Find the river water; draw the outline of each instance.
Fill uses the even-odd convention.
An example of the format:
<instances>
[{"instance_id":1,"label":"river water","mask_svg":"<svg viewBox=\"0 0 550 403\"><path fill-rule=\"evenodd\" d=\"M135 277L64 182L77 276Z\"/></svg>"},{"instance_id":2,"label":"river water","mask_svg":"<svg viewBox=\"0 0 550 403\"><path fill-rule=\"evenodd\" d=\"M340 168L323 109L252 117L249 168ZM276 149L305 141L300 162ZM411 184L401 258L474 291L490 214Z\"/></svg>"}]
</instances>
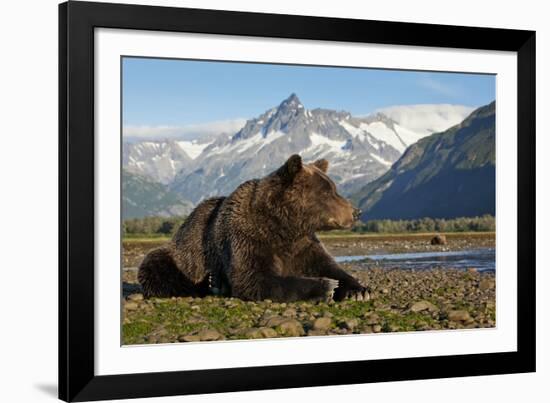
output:
<instances>
[{"instance_id":1,"label":"river water","mask_svg":"<svg viewBox=\"0 0 550 403\"><path fill-rule=\"evenodd\" d=\"M337 262L350 262L363 261L371 266L375 266L383 268L399 268L420 270L424 269L439 268L446 268L463 269L474 268L479 271L495 271L495 248L481 248L481 249L441 252L429 252L407 253L387 254L355 256L341 256L335 257Z\"/></svg>"}]
</instances>

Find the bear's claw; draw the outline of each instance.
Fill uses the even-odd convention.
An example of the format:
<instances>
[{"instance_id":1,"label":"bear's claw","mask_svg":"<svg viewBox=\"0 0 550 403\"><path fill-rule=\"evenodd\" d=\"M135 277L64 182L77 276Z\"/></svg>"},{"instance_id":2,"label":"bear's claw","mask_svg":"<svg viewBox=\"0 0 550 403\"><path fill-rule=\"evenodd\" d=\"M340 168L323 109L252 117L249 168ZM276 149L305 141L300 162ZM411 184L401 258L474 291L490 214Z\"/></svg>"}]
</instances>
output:
<instances>
[{"instance_id":1,"label":"bear's claw","mask_svg":"<svg viewBox=\"0 0 550 403\"><path fill-rule=\"evenodd\" d=\"M349 291L346 295L345 299L350 299L356 301L367 301L370 299L370 295L367 289L363 288L362 290L358 291Z\"/></svg>"},{"instance_id":2,"label":"bear's claw","mask_svg":"<svg viewBox=\"0 0 550 403\"><path fill-rule=\"evenodd\" d=\"M346 299L356 301L368 301L370 298L370 294L368 288L364 287L361 285L351 286L344 284L340 284L338 288L334 292L335 301L341 301Z\"/></svg>"},{"instance_id":3,"label":"bear's claw","mask_svg":"<svg viewBox=\"0 0 550 403\"><path fill-rule=\"evenodd\" d=\"M326 299L328 303L334 299L334 294L335 290L339 285L339 281L334 279L326 278L324 278L325 281L327 285L327 288Z\"/></svg>"}]
</instances>

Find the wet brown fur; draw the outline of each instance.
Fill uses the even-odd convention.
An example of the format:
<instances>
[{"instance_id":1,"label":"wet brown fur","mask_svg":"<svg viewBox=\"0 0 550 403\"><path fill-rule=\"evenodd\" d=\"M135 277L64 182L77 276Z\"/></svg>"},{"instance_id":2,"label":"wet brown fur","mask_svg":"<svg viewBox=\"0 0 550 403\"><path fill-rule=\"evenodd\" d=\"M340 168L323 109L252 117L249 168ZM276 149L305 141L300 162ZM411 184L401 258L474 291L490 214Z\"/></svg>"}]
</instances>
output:
<instances>
[{"instance_id":1,"label":"wet brown fur","mask_svg":"<svg viewBox=\"0 0 550 403\"><path fill-rule=\"evenodd\" d=\"M163 297L184 295L201 296L212 294L236 297L247 300L271 299L275 301L322 300L332 293L335 282L327 279L338 280L338 286L334 293L334 299L341 299L354 292L364 293L365 289L351 276L341 269L324 248L315 235L315 231L351 227L358 211L337 193L335 185L326 174L328 162L322 159L306 166L298 155L294 155L276 171L261 179L250 180L242 184L229 196L210 199L200 203L178 230L169 244L148 254L140 266L138 276L146 297L157 296Z\"/></svg>"}]
</instances>

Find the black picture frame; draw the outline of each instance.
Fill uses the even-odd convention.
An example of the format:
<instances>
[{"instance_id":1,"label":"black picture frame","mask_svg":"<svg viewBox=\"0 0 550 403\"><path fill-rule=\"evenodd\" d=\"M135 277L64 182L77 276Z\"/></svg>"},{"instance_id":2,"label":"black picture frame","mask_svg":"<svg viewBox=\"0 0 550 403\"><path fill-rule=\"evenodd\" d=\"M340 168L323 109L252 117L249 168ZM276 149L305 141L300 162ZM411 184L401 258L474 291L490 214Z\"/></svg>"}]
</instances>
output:
<instances>
[{"instance_id":1,"label":"black picture frame","mask_svg":"<svg viewBox=\"0 0 550 403\"><path fill-rule=\"evenodd\" d=\"M314 386L528 372L535 371L535 32L517 30L297 16L119 4L76 2L59 4L59 398L66 401L82 401ZM518 158L518 181L517 342L518 350L514 352L291 365L96 376L94 372L94 28L112 28L281 38L508 51L517 52Z\"/></svg>"}]
</instances>

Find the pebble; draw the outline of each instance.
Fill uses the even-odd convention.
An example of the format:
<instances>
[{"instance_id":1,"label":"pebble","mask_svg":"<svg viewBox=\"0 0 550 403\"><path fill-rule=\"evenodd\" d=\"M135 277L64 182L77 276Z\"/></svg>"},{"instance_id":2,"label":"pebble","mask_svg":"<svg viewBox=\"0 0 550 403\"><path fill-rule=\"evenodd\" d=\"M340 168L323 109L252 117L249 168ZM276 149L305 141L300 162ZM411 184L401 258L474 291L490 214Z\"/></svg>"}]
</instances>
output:
<instances>
[{"instance_id":1,"label":"pebble","mask_svg":"<svg viewBox=\"0 0 550 403\"><path fill-rule=\"evenodd\" d=\"M423 300L415 303L411 305L410 310L413 312L420 312L424 311L435 312L439 311L439 308L433 304L428 301Z\"/></svg>"},{"instance_id":2,"label":"pebble","mask_svg":"<svg viewBox=\"0 0 550 403\"><path fill-rule=\"evenodd\" d=\"M245 332L245 336L248 338L256 339L265 338L271 338L276 337L279 335L277 333L274 329L265 327L260 327L262 328L252 328Z\"/></svg>"},{"instance_id":3,"label":"pebble","mask_svg":"<svg viewBox=\"0 0 550 403\"><path fill-rule=\"evenodd\" d=\"M127 302L124 304L124 308L129 311L134 311L138 309L138 304L135 302Z\"/></svg>"},{"instance_id":4,"label":"pebble","mask_svg":"<svg viewBox=\"0 0 550 403\"><path fill-rule=\"evenodd\" d=\"M297 313L295 309L291 308L287 308L283 313L283 316L288 317L296 317Z\"/></svg>"},{"instance_id":5,"label":"pebble","mask_svg":"<svg viewBox=\"0 0 550 403\"><path fill-rule=\"evenodd\" d=\"M260 324L264 326L273 328L274 327L278 326L289 318L287 318L280 316L272 316L261 321Z\"/></svg>"},{"instance_id":6,"label":"pebble","mask_svg":"<svg viewBox=\"0 0 550 403\"><path fill-rule=\"evenodd\" d=\"M349 329L347 330L353 331L359 325L359 321L358 320L354 318L349 318L351 319L347 319L339 323L339 326L342 328Z\"/></svg>"},{"instance_id":7,"label":"pebble","mask_svg":"<svg viewBox=\"0 0 550 403\"><path fill-rule=\"evenodd\" d=\"M223 339L223 337L218 331L211 329L206 329L199 331L198 335L200 339L200 341L213 341Z\"/></svg>"},{"instance_id":8,"label":"pebble","mask_svg":"<svg viewBox=\"0 0 550 403\"><path fill-rule=\"evenodd\" d=\"M468 311L462 310L453 310L448 313L448 317L450 321L458 322L467 321L471 319L471 317Z\"/></svg>"},{"instance_id":9,"label":"pebble","mask_svg":"<svg viewBox=\"0 0 550 403\"><path fill-rule=\"evenodd\" d=\"M189 334L191 335L187 335L181 336L177 339L181 342L194 342L201 341L201 339L199 335L197 334Z\"/></svg>"},{"instance_id":10,"label":"pebble","mask_svg":"<svg viewBox=\"0 0 550 403\"><path fill-rule=\"evenodd\" d=\"M136 293L128 296L127 299L130 301L134 301L138 302L139 301L143 301L144 297L143 298L143 294Z\"/></svg>"},{"instance_id":11,"label":"pebble","mask_svg":"<svg viewBox=\"0 0 550 403\"><path fill-rule=\"evenodd\" d=\"M313 328L317 330L325 330L331 327L332 322L331 318L327 317L320 317L315 320L313 324Z\"/></svg>"},{"instance_id":12,"label":"pebble","mask_svg":"<svg viewBox=\"0 0 550 403\"><path fill-rule=\"evenodd\" d=\"M495 283L494 279L486 278L485 278L480 281L479 286L480 290L484 291L490 289L494 289L495 287Z\"/></svg>"},{"instance_id":13,"label":"pebble","mask_svg":"<svg viewBox=\"0 0 550 403\"><path fill-rule=\"evenodd\" d=\"M380 320L379 315L373 312L369 312L364 315L364 317L366 320L366 324L371 325L378 324Z\"/></svg>"},{"instance_id":14,"label":"pebble","mask_svg":"<svg viewBox=\"0 0 550 403\"><path fill-rule=\"evenodd\" d=\"M277 332L273 329L264 327L265 328L261 328L260 331L264 338L273 338L278 336Z\"/></svg>"},{"instance_id":15,"label":"pebble","mask_svg":"<svg viewBox=\"0 0 550 403\"><path fill-rule=\"evenodd\" d=\"M301 336L305 334L304 328L301 323L296 320L292 319L287 319L276 327L280 333L286 336L295 337Z\"/></svg>"}]
</instances>

